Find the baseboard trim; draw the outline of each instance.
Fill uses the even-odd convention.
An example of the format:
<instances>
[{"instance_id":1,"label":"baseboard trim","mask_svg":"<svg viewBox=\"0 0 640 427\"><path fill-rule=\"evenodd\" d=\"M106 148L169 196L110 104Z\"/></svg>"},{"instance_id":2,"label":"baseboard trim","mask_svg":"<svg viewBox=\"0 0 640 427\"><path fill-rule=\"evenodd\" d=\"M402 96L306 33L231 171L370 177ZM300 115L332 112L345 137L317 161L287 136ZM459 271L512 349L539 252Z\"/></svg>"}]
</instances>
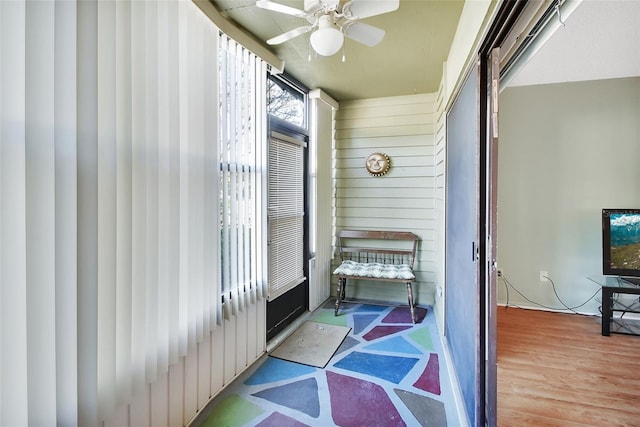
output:
<instances>
[{"instance_id":1,"label":"baseboard trim","mask_svg":"<svg viewBox=\"0 0 640 427\"><path fill-rule=\"evenodd\" d=\"M588 316L592 316L601 317L601 313L586 312L574 310L558 309L551 309L521 304L510 304L508 305L504 303L499 303L496 305L500 307L511 308L517 308L529 310L545 311L550 312L570 314L576 314Z\"/></svg>"},{"instance_id":2,"label":"baseboard trim","mask_svg":"<svg viewBox=\"0 0 640 427\"><path fill-rule=\"evenodd\" d=\"M451 387L453 394L457 414L457 418L460 422L460 427L470 427L471 425L465 407L457 374L455 370L453 361L446 336L441 336L441 343L449 377L451 380Z\"/></svg>"}]
</instances>

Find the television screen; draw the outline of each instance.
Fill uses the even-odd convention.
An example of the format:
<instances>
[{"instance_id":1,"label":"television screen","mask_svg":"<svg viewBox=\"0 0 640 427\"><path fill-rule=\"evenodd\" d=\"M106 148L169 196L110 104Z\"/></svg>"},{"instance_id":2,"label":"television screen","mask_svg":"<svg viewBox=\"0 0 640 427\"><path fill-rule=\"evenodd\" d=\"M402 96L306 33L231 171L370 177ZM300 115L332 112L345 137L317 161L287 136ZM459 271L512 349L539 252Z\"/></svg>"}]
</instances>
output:
<instances>
[{"instance_id":1,"label":"television screen","mask_svg":"<svg viewBox=\"0 0 640 427\"><path fill-rule=\"evenodd\" d=\"M603 248L603 274L632 277L640 277L640 209L603 209L602 214Z\"/></svg>"}]
</instances>

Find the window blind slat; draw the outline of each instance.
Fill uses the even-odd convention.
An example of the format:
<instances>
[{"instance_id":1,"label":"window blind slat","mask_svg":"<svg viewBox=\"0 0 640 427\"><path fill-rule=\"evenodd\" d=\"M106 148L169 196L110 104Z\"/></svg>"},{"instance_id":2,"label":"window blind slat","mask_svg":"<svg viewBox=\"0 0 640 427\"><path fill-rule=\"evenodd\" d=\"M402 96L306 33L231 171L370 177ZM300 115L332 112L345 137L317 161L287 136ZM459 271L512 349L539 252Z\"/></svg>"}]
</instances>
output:
<instances>
[{"instance_id":1,"label":"window blind slat","mask_svg":"<svg viewBox=\"0 0 640 427\"><path fill-rule=\"evenodd\" d=\"M269 143L269 182L268 189L269 241L269 301L273 300L292 289L304 280L304 249L303 245L304 231L304 191L303 162L304 146L295 142L272 137Z\"/></svg>"}]
</instances>

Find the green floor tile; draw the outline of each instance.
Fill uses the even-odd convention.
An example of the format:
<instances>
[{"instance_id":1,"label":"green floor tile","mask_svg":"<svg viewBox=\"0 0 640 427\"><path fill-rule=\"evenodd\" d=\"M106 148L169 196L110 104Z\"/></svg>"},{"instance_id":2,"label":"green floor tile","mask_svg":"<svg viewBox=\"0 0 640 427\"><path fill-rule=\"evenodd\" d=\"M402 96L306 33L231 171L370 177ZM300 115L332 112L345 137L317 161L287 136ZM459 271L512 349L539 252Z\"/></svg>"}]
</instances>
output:
<instances>
[{"instance_id":1,"label":"green floor tile","mask_svg":"<svg viewBox=\"0 0 640 427\"><path fill-rule=\"evenodd\" d=\"M236 395L231 395L220 402L213 410L202 426L204 427L240 427L264 412L263 409Z\"/></svg>"},{"instance_id":2,"label":"green floor tile","mask_svg":"<svg viewBox=\"0 0 640 427\"><path fill-rule=\"evenodd\" d=\"M429 351L433 351L433 344L432 344L430 331L428 327L423 328L419 329L408 334L408 336L426 350Z\"/></svg>"},{"instance_id":3,"label":"green floor tile","mask_svg":"<svg viewBox=\"0 0 640 427\"><path fill-rule=\"evenodd\" d=\"M335 317L333 311L322 311L315 315L312 320L317 322L336 325L341 326L347 326L347 315L343 314Z\"/></svg>"}]
</instances>

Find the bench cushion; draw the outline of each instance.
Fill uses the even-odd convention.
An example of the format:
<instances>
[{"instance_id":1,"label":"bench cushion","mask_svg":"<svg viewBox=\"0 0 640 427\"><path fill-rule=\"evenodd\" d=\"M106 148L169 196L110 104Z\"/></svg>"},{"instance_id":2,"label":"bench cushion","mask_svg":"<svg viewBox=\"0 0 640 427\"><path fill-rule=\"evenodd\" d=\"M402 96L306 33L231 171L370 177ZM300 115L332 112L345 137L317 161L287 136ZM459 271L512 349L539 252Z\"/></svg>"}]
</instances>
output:
<instances>
[{"instance_id":1,"label":"bench cushion","mask_svg":"<svg viewBox=\"0 0 640 427\"><path fill-rule=\"evenodd\" d=\"M416 278L410 266L406 264L395 265L378 263L361 263L349 260L345 260L333 273L334 275L338 275L375 278L378 279L397 279L412 280Z\"/></svg>"}]
</instances>

